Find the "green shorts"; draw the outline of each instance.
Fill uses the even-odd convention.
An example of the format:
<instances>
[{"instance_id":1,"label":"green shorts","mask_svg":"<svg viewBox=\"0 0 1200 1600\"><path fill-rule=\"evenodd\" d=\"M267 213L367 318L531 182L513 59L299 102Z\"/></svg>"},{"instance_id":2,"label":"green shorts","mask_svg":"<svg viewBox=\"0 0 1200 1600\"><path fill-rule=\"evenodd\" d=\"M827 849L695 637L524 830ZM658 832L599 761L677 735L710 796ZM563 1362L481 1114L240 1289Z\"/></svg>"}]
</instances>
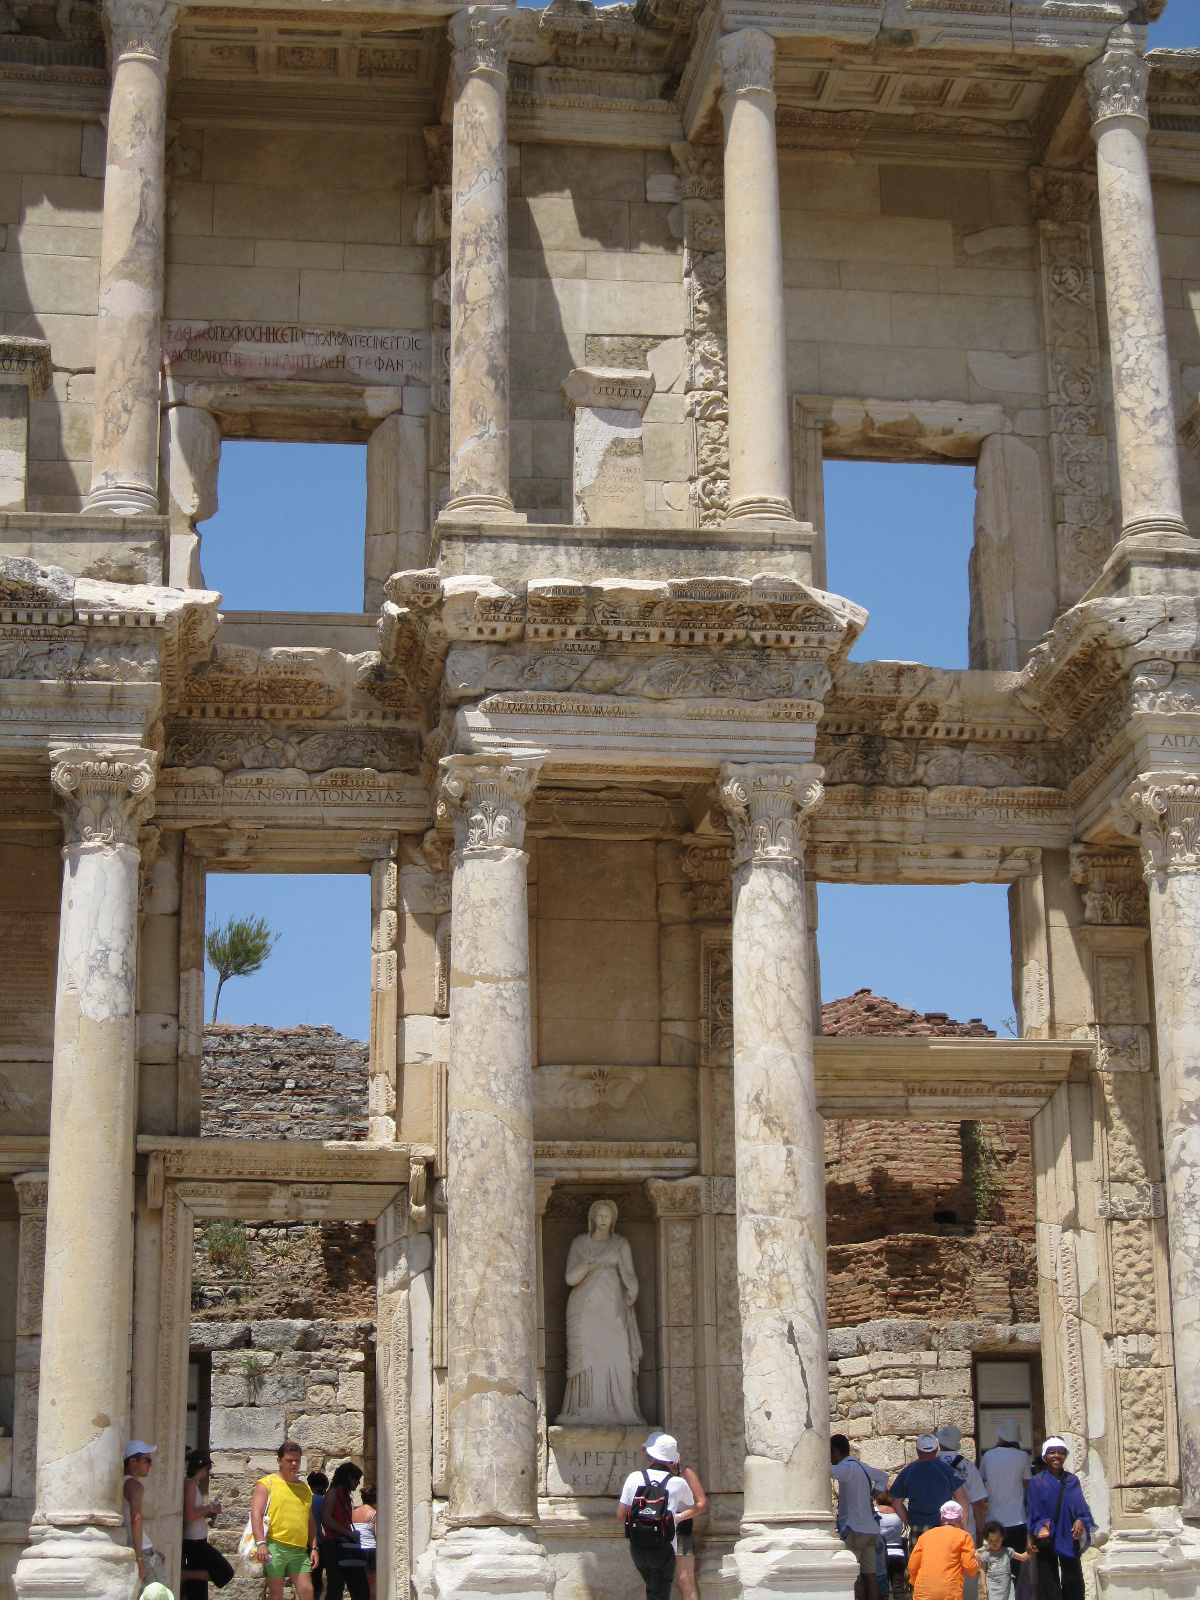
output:
<instances>
[{"instance_id":1,"label":"green shorts","mask_svg":"<svg viewBox=\"0 0 1200 1600\"><path fill-rule=\"evenodd\" d=\"M308 1549L268 1540L268 1561L265 1567L266 1576L270 1578L292 1576L311 1572L311 1564Z\"/></svg>"}]
</instances>

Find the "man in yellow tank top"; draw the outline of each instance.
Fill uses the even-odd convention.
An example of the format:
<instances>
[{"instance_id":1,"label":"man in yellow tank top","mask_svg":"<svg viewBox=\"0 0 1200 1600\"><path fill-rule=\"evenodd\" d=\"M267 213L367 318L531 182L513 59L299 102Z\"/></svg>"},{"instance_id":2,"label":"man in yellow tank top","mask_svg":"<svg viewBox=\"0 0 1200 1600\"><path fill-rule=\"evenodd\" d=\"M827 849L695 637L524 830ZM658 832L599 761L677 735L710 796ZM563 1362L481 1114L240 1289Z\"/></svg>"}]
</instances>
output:
<instances>
[{"instance_id":1,"label":"man in yellow tank top","mask_svg":"<svg viewBox=\"0 0 1200 1600\"><path fill-rule=\"evenodd\" d=\"M278 1470L255 1483L251 1506L251 1525L256 1544L255 1557L266 1569L268 1600L282 1600L284 1577L291 1577L298 1600L313 1600L311 1573L318 1563L316 1526L312 1515L312 1489L299 1477L302 1455L301 1446L286 1439L277 1452Z\"/></svg>"}]
</instances>

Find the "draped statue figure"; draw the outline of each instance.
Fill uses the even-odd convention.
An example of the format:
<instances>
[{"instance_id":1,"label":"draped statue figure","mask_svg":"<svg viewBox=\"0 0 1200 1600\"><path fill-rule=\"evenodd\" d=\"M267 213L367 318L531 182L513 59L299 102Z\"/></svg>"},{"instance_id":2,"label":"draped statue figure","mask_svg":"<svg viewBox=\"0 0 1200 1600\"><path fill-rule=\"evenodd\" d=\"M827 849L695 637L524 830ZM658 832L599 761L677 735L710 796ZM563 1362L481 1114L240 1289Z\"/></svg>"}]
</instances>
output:
<instances>
[{"instance_id":1,"label":"draped statue figure","mask_svg":"<svg viewBox=\"0 0 1200 1600\"><path fill-rule=\"evenodd\" d=\"M567 1377L564 1404L557 1422L564 1424L643 1424L637 1393L637 1380L643 1348L634 1310L639 1288L628 1240L615 1232L618 1210L612 1199L602 1198L593 1203L588 1213L588 1234L576 1236L569 1249L565 1277L571 1288L566 1307Z\"/></svg>"}]
</instances>

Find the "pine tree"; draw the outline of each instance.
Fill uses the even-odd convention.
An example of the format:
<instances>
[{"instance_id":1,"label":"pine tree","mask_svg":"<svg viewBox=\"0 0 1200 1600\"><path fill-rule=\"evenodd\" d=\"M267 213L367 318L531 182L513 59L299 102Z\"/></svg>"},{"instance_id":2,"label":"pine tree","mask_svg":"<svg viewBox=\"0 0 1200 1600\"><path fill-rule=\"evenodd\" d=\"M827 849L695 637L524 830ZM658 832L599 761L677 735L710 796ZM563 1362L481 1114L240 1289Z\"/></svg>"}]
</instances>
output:
<instances>
[{"instance_id":1,"label":"pine tree","mask_svg":"<svg viewBox=\"0 0 1200 1600\"><path fill-rule=\"evenodd\" d=\"M264 919L231 917L223 928L213 928L206 936L206 954L219 979L215 995L212 1019L215 1024L221 991L228 978L249 975L261 969L281 935L271 933Z\"/></svg>"}]
</instances>

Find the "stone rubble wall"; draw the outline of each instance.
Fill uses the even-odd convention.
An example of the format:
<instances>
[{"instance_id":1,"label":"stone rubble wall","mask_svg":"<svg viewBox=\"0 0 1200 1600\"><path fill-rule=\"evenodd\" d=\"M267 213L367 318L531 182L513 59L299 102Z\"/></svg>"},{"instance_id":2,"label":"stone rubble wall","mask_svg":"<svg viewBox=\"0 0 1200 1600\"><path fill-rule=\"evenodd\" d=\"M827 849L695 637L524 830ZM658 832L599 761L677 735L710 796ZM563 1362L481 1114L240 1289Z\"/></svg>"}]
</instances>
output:
<instances>
[{"instance_id":1,"label":"stone rubble wall","mask_svg":"<svg viewBox=\"0 0 1200 1600\"><path fill-rule=\"evenodd\" d=\"M218 1023L205 1027L201 1082L201 1135L207 1137L325 1140L367 1138L368 1043L345 1039L328 1025L286 1028Z\"/></svg>"},{"instance_id":2,"label":"stone rubble wall","mask_svg":"<svg viewBox=\"0 0 1200 1600\"><path fill-rule=\"evenodd\" d=\"M952 1423L962 1430L961 1453L975 1459L975 1411L972 1393L972 1365L975 1354L999 1352L1036 1358L1040 1355L1040 1327L1036 1322L1002 1326L981 1321L953 1321L936 1328L921 1320L880 1319L829 1331L831 1427L849 1438L853 1450L865 1463L894 1472L916 1457L916 1436Z\"/></svg>"}]
</instances>

